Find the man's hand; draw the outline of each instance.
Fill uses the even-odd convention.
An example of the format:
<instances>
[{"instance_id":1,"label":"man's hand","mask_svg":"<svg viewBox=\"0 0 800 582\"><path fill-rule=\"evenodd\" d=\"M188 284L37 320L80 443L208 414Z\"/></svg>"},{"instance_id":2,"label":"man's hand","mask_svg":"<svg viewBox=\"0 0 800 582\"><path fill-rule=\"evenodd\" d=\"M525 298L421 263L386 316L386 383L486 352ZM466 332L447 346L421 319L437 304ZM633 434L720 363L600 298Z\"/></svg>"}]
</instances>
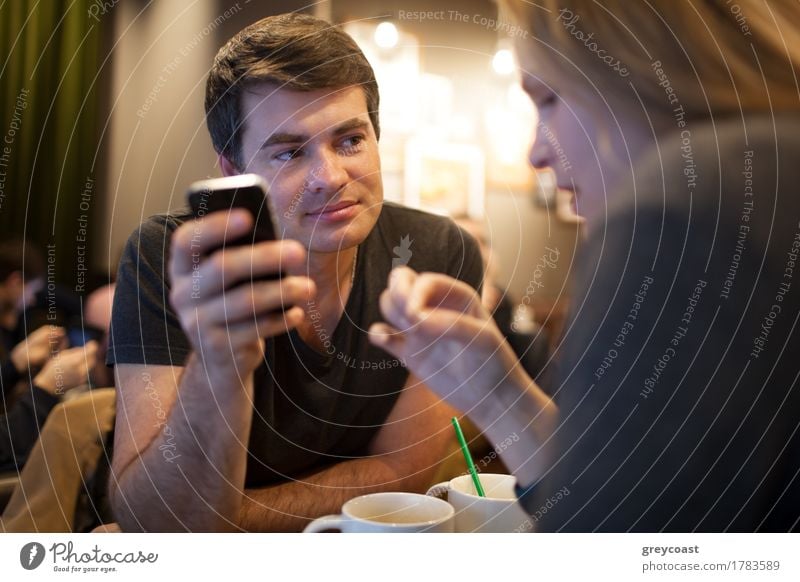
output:
<instances>
[{"instance_id":1,"label":"man's hand","mask_svg":"<svg viewBox=\"0 0 800 582\"><path fill-rule=\"evenodd\" d=\"M522 388L531 382L519 364L518 360L475 291L465 283L444 275L431 273L418 274L409 268L403 267L392 271L388 287L381 296L381 311L389 324L374 324L370 330L371 341L407 363L407 367L423 382L452 405L468 414L481 404L491 391L512 381Z\"/></svg>"},{"instance_id":2,"label":"man's hand","mask_svg":"<svg viewBox=\"0 0 800 582\"><path fill-rule=\"evenodd\" d=\"M286 276L276 281L253 281L260 276L280 273L301 272L306 256L306 250L297 241L267 242L218 250L207 257L208 251L222 246L225 240L233 240L247 233L254 223L247 210L235 209L229 213L215 212L185 223L173 234L169 268L171 283L170 300L197 356L217 368L235 372L238 377L245 377L257 367L262 358L263 338L281 334L301 323L304 317L304 311L296 306L281 312L282 306L302 304L315 295L315 285L308 277Z\"/></svg>"},{"instance_id":3,"label":"man's hand","mask_svg":"<svg viewBox=\"0 0 800 582\"><path fill-rule=\"evenodd\" d=\"M247 446L253 414L253 372L263 360L263 338L280 334L299 324L305 316L298 306L280 312L284 305L301 305L315 295L315 284L307 277L291 276L291 272L303 272L306 251L297 241L267 242L218 250L226 240L234 240L247 233L254 223L249 211L239 209L229 212L212 212L200 219L189 221L174 232L169 260L170 300L193 350L184 367L124 364L116 365L118 398L113 467L117 480L110 499L118 520L125 531L215 531L236 529L241 508L247 461ZM288 273L281 280L255 281L261 275Z\"/></svg>"},{"instance_id":4,"label":"man's hand","mask_svg":"<svg viewBox=\"0 0 800 582\"><path fill-rule=\"evenodd\" d=\"M54 395L60 395L71 389L89 383L89 371L95 366L98 347L97 341L89 341L86 345L69 349L62 351L49 360L34 379L34 385Z\"/></svg>"},{"instance_id":5,"label":"man's hand","mask_svg":"<svg viewBox=\"0 0 800 582\"><path fill-rule=\"evenodd\" d=\"M65 330L60 327L44 325L31 333L21 342L14 347L10 357L15 368L21 374L30 368L33 369L41 367L54 353L65 347Z\"/></svg>"}]
</instances>

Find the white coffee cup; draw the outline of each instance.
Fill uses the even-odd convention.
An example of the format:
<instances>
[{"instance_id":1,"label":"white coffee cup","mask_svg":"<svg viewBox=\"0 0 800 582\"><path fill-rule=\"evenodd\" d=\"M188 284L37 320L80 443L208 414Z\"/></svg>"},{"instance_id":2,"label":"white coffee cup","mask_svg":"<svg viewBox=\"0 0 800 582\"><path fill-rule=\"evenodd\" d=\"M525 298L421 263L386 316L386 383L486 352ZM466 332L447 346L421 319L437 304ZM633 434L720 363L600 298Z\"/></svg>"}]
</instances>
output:
<instances>
[{"instance_id":1,"label":"white coffee cup","mask_svg":"<svg viewBox=\"0 0 800 582\"><path fill-rule=\"evenodd\" d=\"M454 509L450 504L434 497L414 493L392 492L363 495L350 500L343 505L341 514L324 516L313 521L304 529L304 533L328 530L338 530L344 533L413 533L430 532L449 533L454 531Z\"/></svg>"},{"instance_id":2,"label":"white coffee cup","mask_svg":"<svg viewBox=\"0 0 800 582\"><path fill-rule=\"evenodd\" d=\"M477 493L471 475L463 475L446 482L439 483L428 490L427 495L438 497L445 497L455 510L455 532L487 532L504 533L532 531L532 520L519 504L514 490L516 479L510 475L480 473L479 478L486 496L481 498Z\"/></svg>"}]
</instances>

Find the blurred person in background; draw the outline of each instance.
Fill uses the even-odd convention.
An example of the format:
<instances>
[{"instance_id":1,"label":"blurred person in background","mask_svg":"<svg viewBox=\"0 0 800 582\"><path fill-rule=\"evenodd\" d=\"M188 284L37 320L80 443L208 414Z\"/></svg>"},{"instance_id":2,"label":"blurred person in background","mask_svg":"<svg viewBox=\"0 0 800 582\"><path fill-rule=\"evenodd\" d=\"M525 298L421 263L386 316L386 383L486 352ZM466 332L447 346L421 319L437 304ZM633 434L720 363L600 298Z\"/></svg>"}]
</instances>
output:
<instances>
[{"instance_id":1,"label":"blurred person in background","mask_svg":"<svg viewBox=\"0 0 800 582\"><path fill-rule=\"evenodd\" d=\"M80 321L81 315L80 299L72 290L58 283L48 280L44 257L38 247L29 241L13 239L0 242L0 300L3 316L0 322L0 336L5 347L19 343L32 332L47 324L64 326L73 321ZM49 254L48 261L52 261Z\"/></svg>"},{"instance_id":2,"label":"blurred person in background","mask_svg":"<svg viewBox=\"0 0 800 582\"><path fill-rule=\"evenodd\" d=\"M98 347L97 341L92 341L83 346L64 349L62 344L53 348L48 337L51 332L48 325L31 334L30 342L23 340L12 353L25 352L35 356L30 361L37 361L41 367L35 374L19 396L8 405L5 414L0 417L0 471L17 470L23 466L30 450L38 437L41 428L52 409L61 401L61 397L69 391L81 386L86 386L89 381L90 371L96 366ZM28 343L36 345L42 342L43 335L47 344L46 355L42 360L38 356L39 348L25 347ZM55 334L63 338L63 331L56 327Z\"/></svg>"},{"instance_id":3,"label":"blurred person in background","mask_svg":"<svg viewBox=\"0 0 800 582\"><path fill-rule=\"evenodd\" d=\"M491 314L494 321L516 354L527 374L537 380L547 364L549 339L547 331L534 320L534 311L523 302L515 309L506 290L497 283L498 271L497 259L486 233L486 226L479 221L464 217L455 218L456 224L471 235L478 242L484 265L484 278L481 296L481 301L485 309Z\"/></svg>"},{"instance_id":4,"label":"blurred person in background","mask_svg":"<svg viewBox=\"0 0 800 582\"><path fill-rule=\"evenodd\" d=\"M0 437L0 459L16 460L20 477L0 518L0 532L76 532L89 531L104 521L113 521L106 494L112 448L116 398L112 374L105 362L115 285L111 283L94 290L86 298L84 311L85 321L82 331L97 338L86 343L84 347L74 347L49 360L41 374L9 415L8 425L16 434L13 440L13 456L3 452L9 445ZM62 383L93 388L86 391L72 390L69 398L62 399L36 386L48 383L38 378L57 365L60 370ZM28 393L45 400L47 408L36 406L34 413L26 403ZM22 468L21 460L25 455L27 460ZM21 451L23 439L27 448Z\"/></svg>"},{"instance_id":5,"label":"blurred person in background","mask_svg":"<svg viewBox=\"0 0 800 582\"><path fill-rule=\"evenodd\" d=\"M90 382L90 371L97 370L103 382L108 381L108 372L98 358L98 343L94 341L81 341L71 346L65 323L80 321L81 308L80 298L60 284L47 287L45 263L41 253L31 242L20 240L0 241L0 383L5 413L0 421L0 470L16 470L23 465L48 415L66 393L78 387L86 387Z\"/></svg>"},{"instance_id":6,"label":"blurred person in background","mask_svg":"<svg viewBox=\"0 0 800 582\"><path fill-rule=\"evenodd\" d=\"M522 368L474 291L439 274L418 274L406 267L395 272L381 302L387 323L372 326L373 342L407 361L409 368L441 396L468 413L494 443L515 432L521 439L501 455L518 480L517 494L538 531L791 531L800 528L800 360L798 254L800 247L800 202L796 191L800 176L800 104L797 81L800 46L800 3L739 1L735 11L725 0L652 4L618 0L526 3L503 2L530 35L516 40L523 85L538 109L540 119L530 155L532 166L554 170L559 188L573 193L577 213L585 218L585 236L575 268L570 318L558 351L558 377L552 379L550 399Z\"/></svg>"}]
</instances>

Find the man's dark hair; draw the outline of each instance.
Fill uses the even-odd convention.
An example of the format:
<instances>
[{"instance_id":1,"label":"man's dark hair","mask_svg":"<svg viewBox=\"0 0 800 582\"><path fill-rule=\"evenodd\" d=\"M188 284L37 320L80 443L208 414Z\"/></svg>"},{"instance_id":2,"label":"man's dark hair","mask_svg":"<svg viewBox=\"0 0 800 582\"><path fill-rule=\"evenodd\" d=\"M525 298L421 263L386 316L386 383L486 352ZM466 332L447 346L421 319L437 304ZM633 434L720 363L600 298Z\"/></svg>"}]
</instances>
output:
<instances>
[{"instance_id":1,"label":"man's dark hair","mask_svg":"<svg viewBox=\"0 0 800 582\"><path fill-rule=\"evenodd\" d=\"M32 281L44 275L44 260L41 251L34 245L28 241L20 240L7 240L0 243L0 282L5 282L10 275L15 272L20 272L23 276L23 281Z\"/></svg>"},{"instance_id":2,"label":"man's dark hair","mask_svg":"<svg viewBox=\"0 0 800 582\"><path fill-rule=\"evenodd\" d=\"M327 22L308 15L290 13L265 18L245 28L228 41L218 52L207 81L205 99L206 121L215 150L241 169L245 166L241 150L241 95L243 90L258 83L269 82L294 91L310 91L327 88L361 87L365 93L367 109L375 134L379 136L378 106L379 102L378 86L371 66L353 39L337 27Z\"/></svg>"}]
</instances>

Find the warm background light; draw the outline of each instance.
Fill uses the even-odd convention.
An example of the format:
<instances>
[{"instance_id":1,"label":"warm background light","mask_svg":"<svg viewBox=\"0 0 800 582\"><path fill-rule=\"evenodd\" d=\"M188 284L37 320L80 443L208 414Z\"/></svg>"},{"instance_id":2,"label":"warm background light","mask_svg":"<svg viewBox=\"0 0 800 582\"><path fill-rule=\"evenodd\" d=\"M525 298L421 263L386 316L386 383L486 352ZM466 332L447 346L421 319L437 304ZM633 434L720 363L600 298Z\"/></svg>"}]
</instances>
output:
<instances>
[{"instance_id":1,"label":"warm background light","mask_svg":"<svg viewBox=\"0 0 800 582\"><path fill-rule=\"evenodd\" d=\"M397 28L392 22L382 22L376 27L375 34L375 41L378 46L385 49L392 48L397 45L399 36Z\"/></svg>"},{"instance_id":2,"label":"warm background light","mask_svg":"<svg viewBox=\"0 0 800 582\"><path fill-rule=\"evenodd\" d=\"M512 51L508 49L500 49L495 54L492 61L492 65L495 72L501 75L509 75L515 71L515 63Z\"/></svg>"}]
</instances>

